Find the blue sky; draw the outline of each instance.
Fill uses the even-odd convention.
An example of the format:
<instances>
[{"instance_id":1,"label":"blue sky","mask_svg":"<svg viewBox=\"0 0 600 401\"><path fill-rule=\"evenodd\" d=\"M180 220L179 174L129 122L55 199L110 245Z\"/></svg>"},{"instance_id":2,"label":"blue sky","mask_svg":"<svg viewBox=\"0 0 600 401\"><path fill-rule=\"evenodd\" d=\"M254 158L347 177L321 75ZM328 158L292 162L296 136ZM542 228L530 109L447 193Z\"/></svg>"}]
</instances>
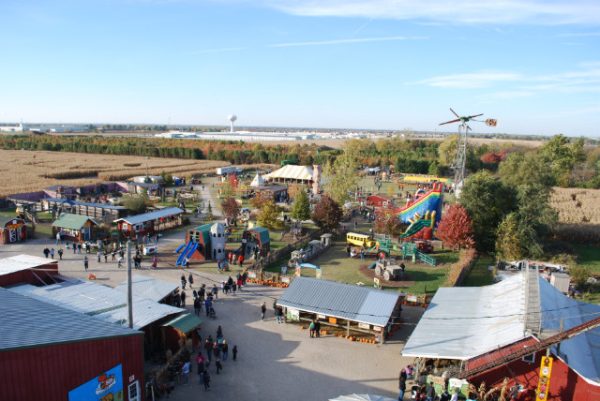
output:
<instances>
[{"instance_id":1,"label":"blue sky","mask_svg":"<svg viewBox=\"0 0 600 401\"><path fill-rule=\"evenodd\" d=\"M497 129L476 126L474 131L525 134L556 134L600 136L600 2L583 0L488 0L484 1L406 0L257 0L253 1L233 0L56 0L52 1L1 0L0 46L3 56L0 63L0 121L18 121L207 124L226 124L226 115L236 112L239 125L434 130L439 122L450 119L449 106L464 114L482 113L499 121Z\"/></svg>"}]
</instances>

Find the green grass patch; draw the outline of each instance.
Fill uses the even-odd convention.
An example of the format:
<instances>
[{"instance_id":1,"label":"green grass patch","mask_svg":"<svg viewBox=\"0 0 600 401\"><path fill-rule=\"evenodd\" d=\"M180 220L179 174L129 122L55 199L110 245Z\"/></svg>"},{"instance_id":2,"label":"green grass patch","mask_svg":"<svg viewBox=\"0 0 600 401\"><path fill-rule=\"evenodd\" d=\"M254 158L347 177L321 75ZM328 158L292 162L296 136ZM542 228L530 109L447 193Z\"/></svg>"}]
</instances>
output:
<instances>
[{"instance_id":1,"label":"green grass patch","mask_svg":"<svg viewBox=\"0 0 600 401\"><path fill-rule=\"evenodd\" d=\"M589 269L592 274L600 274L600 247L597 246L587 245L574 244L573 247L575 250L577 257L577 264L583 266Z\"/></svg>"},{"instance_id":2,"label":"green grass patch","mask_svg":"<svg viewBox=\"0 0 600 401\"><path fill-rule=\"evenodd\" d=\"M473 287L489 285L494 283L494 276L493 272L488 269L489 266L494 264L494 259L489 256L480 256L473 267L469 274L464 280L461 286L469 287Z\"/></svg>"},{"instance_id":3,"label":"green grass patch","mask_svg":"<svg viewBox=\"0 0 600 401\"><path fill-rule=\"evenodd\" d=\"M52 228L51 224L36 224L35 229L35 238L41 239L46 238L51 238L53 237L52 232Z\"/></svg>"}]
</instances>

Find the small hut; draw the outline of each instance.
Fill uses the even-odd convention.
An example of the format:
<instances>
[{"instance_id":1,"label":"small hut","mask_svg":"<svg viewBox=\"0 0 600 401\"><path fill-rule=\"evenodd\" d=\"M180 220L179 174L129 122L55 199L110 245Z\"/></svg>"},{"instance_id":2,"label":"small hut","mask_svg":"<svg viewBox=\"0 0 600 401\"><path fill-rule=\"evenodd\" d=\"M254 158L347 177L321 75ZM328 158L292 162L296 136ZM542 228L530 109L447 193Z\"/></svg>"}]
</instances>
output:
<instances>
[{"instance_id":1,"label":"small hut","mask_svg":"<svg viewBox=\"0 0 600 401\"><path fill-rule=\"evenodd\" d=\"M26 225L25 221L21 218L17 217L9 218L0 219L0 244L5 244L18 242L26 240L27 236L27 232Z\"/></svg>"},{"instance_id":2,"label":"small hut","mask_svg":"<svg viewBox=\"0 0 600 401\"><path fill-rule=\"evenodd\" d=\"M64 213L52 224L53 236L59 233L63 239L67 239L76 242L80 242L94 240L95 238L97 224L94 220L87 216L65 213Z\"/></svg>"}]
</instances>

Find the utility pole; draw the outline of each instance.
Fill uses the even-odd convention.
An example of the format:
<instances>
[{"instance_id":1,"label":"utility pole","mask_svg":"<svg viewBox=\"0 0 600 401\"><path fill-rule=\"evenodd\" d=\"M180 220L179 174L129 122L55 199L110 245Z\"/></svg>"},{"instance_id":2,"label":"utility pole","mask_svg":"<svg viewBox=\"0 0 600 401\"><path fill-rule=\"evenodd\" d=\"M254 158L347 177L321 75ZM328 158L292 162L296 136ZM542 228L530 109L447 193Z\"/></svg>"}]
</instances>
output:
<instances>
[{"instance_id":1,"label":"utility pole","mask_svg":"<svg viewBox=\"0 0 600 401\"><path fill-rule=\"evenodd\" d=\"M133 329L133 321L132 298L132 277L131 254L131 240L127 240L126 246L127 260L127 297L128 319L128 327Z\"/></svg>"}]
</instances>

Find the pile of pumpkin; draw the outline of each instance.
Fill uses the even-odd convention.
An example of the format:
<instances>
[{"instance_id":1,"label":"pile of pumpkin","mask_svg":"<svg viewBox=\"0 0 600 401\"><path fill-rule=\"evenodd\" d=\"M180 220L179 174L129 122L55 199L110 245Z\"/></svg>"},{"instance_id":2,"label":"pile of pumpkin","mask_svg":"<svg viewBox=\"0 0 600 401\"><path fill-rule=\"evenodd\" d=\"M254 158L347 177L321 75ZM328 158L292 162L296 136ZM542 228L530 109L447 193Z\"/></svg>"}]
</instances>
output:
<instances>
[{"instance_id":1,"label":"pile of pumpkin","mask_svg":"<svg viewBox=\"0 0 600 401\"><path fill-rule=\"evenodd\" d=\"M261 285L280 288L285 288L290 287L288 283L279 282L271 280L250 279L250 278L246 280L249 283L255 283Z\"/></svg>"},{"instance_id":2,"label":"pile of pumpkin","mask_svg":"<svg viewBox=\"0 0 600 401\"><path fill-rule=\"evenodd\" d=\"M364 343L377 344L377 342L374 338L370 338L351 336L347 336L341 332L334 332L330 333L329 331L325 330L321 330L319 335L324 336L330 334L334 335L337 337L347 338L348 340L353 341ZM309 327L305 326L300 326L301 330L305 330Z\"/></svg>"}]
</instances>

